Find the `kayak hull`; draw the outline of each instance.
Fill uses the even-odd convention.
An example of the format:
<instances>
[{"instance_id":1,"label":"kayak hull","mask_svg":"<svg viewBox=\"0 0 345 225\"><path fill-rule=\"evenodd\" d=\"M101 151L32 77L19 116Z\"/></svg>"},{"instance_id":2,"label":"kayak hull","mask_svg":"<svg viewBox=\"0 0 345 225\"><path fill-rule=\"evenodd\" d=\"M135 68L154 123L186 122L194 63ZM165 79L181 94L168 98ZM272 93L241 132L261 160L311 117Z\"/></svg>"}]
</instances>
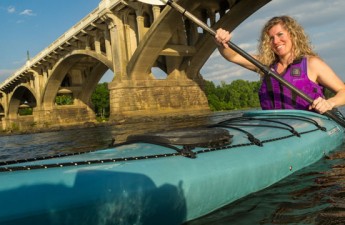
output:
<instances>
[{"instance_id":1,"label":"kayak hull","mask_svg":"<svg viewBox=\"0 0 345 225\"><path fill-rule=\"evenodd\" d=\"M65 157L14 163L0 166L0 224L173 224L179 224L202 216L254 192L264 189L297 171L316 162L343 143L344 129L326 117L310 112L290 110L286 111L258 111L248 112L238 119L216 125L228 130L233 137L230 144L220 147L195 147L192 151L195 155L194 159L163 145L141 142L133 142L93 152ZM261 143L251 140L251 135Z\"/></svg>"}]
</instances>

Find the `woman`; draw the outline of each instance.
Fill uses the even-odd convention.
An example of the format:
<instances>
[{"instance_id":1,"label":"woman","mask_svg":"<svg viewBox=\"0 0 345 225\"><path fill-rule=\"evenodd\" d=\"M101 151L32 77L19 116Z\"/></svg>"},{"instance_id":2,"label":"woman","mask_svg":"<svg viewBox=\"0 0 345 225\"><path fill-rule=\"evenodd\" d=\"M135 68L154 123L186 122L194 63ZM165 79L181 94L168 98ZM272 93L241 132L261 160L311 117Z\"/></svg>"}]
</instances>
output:
<instances>
[{"instance_id":1,"label":"woman","mask_svg":"<svg viewBox=\"0 0 345 225\"><path fill-rule=\"evenodd\" d=\"M312 49L308 38L303 29L294 19L288 16L281 16L270 19L266 24L262 30L259 48L259 54L253 57L265 65L270 67L273 71L282 76L289 82L315 100L311 104L295 95L288 89L282 86L278 81L271 77L262 76L262 85L259 92L260 102L263 109L294 109L313 110L322 114L331 109L340 106L345 105L345 85L341 80L329 66L317 56ZM215 38L219 51L225 59L242 66L253 71L259 72L257 67L230 48L227 43L231 40L231 35L228 31L218 28ZM323 94L324 86L334 92L335 96L326 100Z\"/></svg>"}]
</instances>

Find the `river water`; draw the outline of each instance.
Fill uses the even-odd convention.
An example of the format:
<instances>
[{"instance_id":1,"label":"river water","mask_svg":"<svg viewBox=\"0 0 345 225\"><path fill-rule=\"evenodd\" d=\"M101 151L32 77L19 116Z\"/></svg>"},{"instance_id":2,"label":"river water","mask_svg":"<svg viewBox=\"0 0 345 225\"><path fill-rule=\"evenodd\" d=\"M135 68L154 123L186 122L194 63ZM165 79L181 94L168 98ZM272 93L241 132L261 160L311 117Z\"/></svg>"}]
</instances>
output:
<instances>
[{"instance_id":1,"label":"river water","mask_svg":"<svg viewBox=\"0 0 345 225\"><path fill-rule=\"evenodd\" d=\"M325 158L302 170L295 173L278 183L264 190L241 199L205 217L186 223L186 225L219 225L232 224L236 225L269 224L345 224L345 144ZM163 121L146 119L140 122L134 122L112 126L106 126L50 132L4 136L0 136L0 161L29 158L93 150L106 148L114 140L120 143L129 134L155 130L163 130L214 123L232 117L237 116L239 112L223 113L213 113L210 117L199 117L195 120L190 118L181 118L169 121Z\"/></svg>"}]
</instances>

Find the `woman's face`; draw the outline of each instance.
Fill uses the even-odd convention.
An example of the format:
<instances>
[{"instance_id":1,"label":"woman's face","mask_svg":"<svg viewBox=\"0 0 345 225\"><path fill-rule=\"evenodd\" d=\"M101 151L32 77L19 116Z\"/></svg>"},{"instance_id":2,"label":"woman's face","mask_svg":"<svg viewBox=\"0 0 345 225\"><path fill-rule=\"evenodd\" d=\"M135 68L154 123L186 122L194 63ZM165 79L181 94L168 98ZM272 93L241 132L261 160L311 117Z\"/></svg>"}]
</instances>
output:
<instances>
[{"instance_id":1,"label":"woman's face","mask_svg":"<svg viewBox=\"0 0 345 225\"><path fill-rule=\"evenodd\" d=\"M274 52L277 55L281 58L287 56L289 56L292 52L292 42L290 36L288 32L281 24L277 24L272 27L268 32L268 33L270 40L271 48Z\"/></svg>"}]
</instances>

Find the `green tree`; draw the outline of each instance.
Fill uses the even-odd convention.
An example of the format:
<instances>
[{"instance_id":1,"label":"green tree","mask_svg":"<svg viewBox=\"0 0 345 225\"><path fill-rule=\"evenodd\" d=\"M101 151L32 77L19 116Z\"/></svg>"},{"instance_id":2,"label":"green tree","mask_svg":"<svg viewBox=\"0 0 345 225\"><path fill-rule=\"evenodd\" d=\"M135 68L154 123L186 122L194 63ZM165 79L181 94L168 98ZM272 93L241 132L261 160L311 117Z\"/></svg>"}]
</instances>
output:
<instances>
[{"instance_id":1,"label":"green tree","mask_svg":"<svg viewBox=\"0 0 345 225\"><path fill-rule=\"evenodd\" d=\"M19 108L18 110L18 114L21 116L32 115L33 113L33 108L29 107L27 108Z\"/></svg>"},{"instance_id":2,"label":"green tree","mask_svg":"<svg viewBox=\"0 0 345 225\"><path fill-rule=\"evenodd\" d=\"M105 83L98 84L96 87L96 88L91 97L92 104L94 105L95 109L95 113L101 117L99 118L105 119L103 118L109 117L110 107L109 93L108 84L107 82L103 82Z\"/></svg>"},{"instance_id":3,"label":"green tree","mask_svg":"<svg viewBox=\"0 0 345 225\"><path fill-rule=\"evenodd\" d=\"M221 103L218 98L213 92L211 95L210 93L207 97L209 104L210 109L213 111L218 111L222 109Z\"/></svg>"},{"instance_id":4,"label":"green tree","mask_svg":"<svg viewBox=\"0 0 345 225\"><path fill-rule=\"evenodd\" d=\"M74 100L72 95L68 94L62 94L64 95L60 95L56 96L56 97L55 101L57 105L73 105Z\"/></svg>"},{"instance_id":5,"label":"green tree","mask_svg":"<svg viewBox=\"0 0 345 225\"><path fill-rule=\"evenodd\" d=\"M255 108L260 106L258 95L258 91L261 83L260 81L254 82L247 81L241 80L236 80L228 84L223 81L220 85L216 86L214 84L212 81L207 81L205 90L209 103L210 108L215 111L224 110L229 110L249 108Z\"/></svg>"}]
</instances>

